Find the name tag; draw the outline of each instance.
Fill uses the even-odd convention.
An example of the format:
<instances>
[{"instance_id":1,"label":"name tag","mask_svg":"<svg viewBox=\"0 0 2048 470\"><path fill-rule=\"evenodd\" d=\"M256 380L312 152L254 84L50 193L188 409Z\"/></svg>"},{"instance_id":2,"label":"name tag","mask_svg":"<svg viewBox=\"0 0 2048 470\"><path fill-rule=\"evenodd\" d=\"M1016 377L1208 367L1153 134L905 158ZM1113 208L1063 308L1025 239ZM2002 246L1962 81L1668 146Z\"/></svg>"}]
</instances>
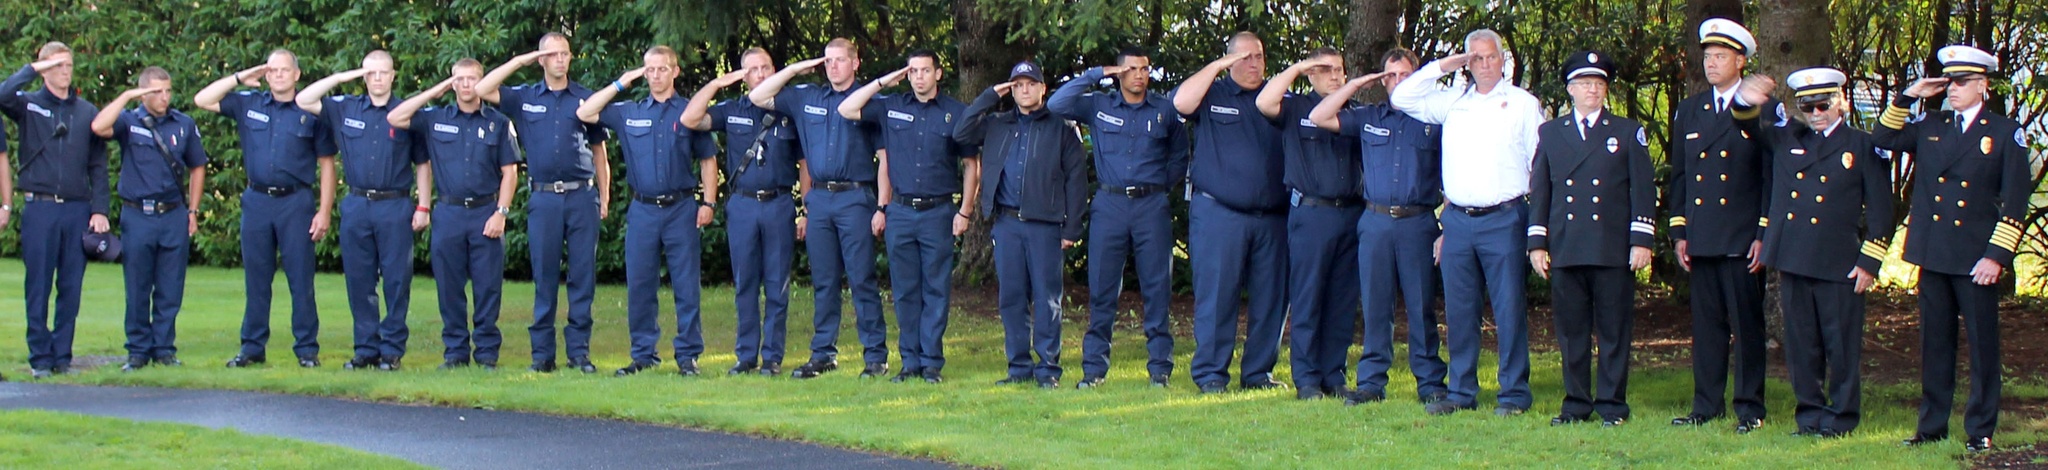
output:
<instances>
[{"instance_id":1,"label":"name tag","mask_svg":"<svg viewBox=\"0 0 2048 470\"><path fill-rule=\"evenodd\" d=\"M521 107L522 111L532 113L547 113L549 108L544 105L533 104L529 103L524 103Z\"/></svg>"},{"instance_id":2,"label":"name tag","mask_svg":"<svg viewBox=\"0 0 2048 470\"><path fill-rule=\"evenodd\" d=\"M1231 107L1225 107L1212 105L1210 108L1211 113L1222 115L1229 115L1233 116L1240 115L1239 109Z\"/></svg>"},{"instance_id":3,"label":"name tag","mask_svg":"<svg viewBox=\"0 0 2048 470\"><path fill-rule=\"evenodd\" d=\"M629 127L635 127L644 128L651 127L653 123L651 119L627 119L624 124Z\"/></svg>"},{"instance_id":4,"label":"name tag","mask_svg":"<svg viewBox=\"0 0 2048 470\"><path fill-rule=\"evenodd\" d=\"M1803 149L1794 148L1796 149L1790 149L1790 153L1794 155L1803 155L1807 152Z\"/></svg>"},{"instance_id":5,"label":"name tag","mask_svg":"<svg viewBox=\"0 0 2048 470\"><path fill-rule=\"evenodd\" d=\"M915 122L915 117L910 114L891 110L887 112L888 118L908 122Z\"/></svg>"},{"instance_id":6,"label":"name tag","mask_svg":"<svg viewBox=\"0 0 2048 470\"><path fill-rule=\"evenodd\" d=\"M805 105L802 111L808 114L822 116L826 114L826 110L824 108L810 105Z\"/></svg>"},{"instance_id":7,"label":"name tag","mask_svg":"<svg viewBox=\"0 0 2048 470\"><path fill-rule=\"evenodd\" d=\"M728 116L726 122L730 125L735 125L752 126L756 124L753 119L736 116Z\"/></svg>"},{"instance_id":8,"label":"name tag","mask_svg":"<svg viewBox=\"0 0 2048 470\"><path fill-rule=\"evenodd\" d=\"M1391 134L1391 130L1368 124L1364 124L1360 130L1361 132L1384 137Z\"/></svg>"},{"instance_id":9,"label":"name tag","mask_svg":"<svg viewBox=\"0 0 2048 470\"><path fill-rule=\"evenodd\" d=\"M349 118L344 118L343 125L350 128L361 130L366 128L366 123L360 120Z\"/></svg>"},{"instance_id":10,"label":"name tag","mask_svg":"<svg viewBox=\"0 0 2048 470\"><path fill-rule=\"evenodd\" d=\"M1096 115L1097 119L1105 123L1118 126L1121 126L1125 124L1125 120L1099 111Z\"/></svg>"},{"instance_id":11,"label":"name tag","mask_svg":"<svg viewBox=\"0 0 2048 470\"><path fill-rule=\"evenodd\" d=\"M437 123L433 125L433 131L442 133L455 134L459 134L459 127L452 125Z\"/></svg>"},{"instance_id":12,"label":"name tag","mask_svg":"<svg viewBox=\"0 0 2048 470\"><path fill-rule=\"evenodd\" d=\"M130 126L130 130L131 134L137 135L150 138L153 138L153 132L146 128L138 126Z\"/></svg>"},{"instance_id":13,"label":"name tag","mask_svg":"<svg viewBox=\"0 0 2048 470\"><path fill-rule=\"evenodd\" d=\"M1308 128L1314 128L1319 127L1310 120L1306 118L1301 118L1298 123L1301 127Z\"/></svg>"},{"instance_id":14,"label":"name tag","mask_svg":"<svg viewBox=\"0 0 2048 470\"><path fill-rule=\"evenodd\" d=\"M26 104L26 108L28 111L36 113L46 118L52 117L52 112L44 108L35 103L31 102Z\"/></svg>"},{"instance_id":15,"label":"name tag","mask_svg":"<svg viewBox=\"0 0 2048 470\"><path fill-rule=\"evenodd\" d=\"M1700 133L1688 133L1685 137L1686 140L1695 140L1700 137Z\"/></svg>"},{"instance_id":16,"label":"name tag","mask_svg":"<svg viewBox=\"0 0 2048 470\"><path fill-rule=\"evenodd\" d=\"M251 110L245 111L245 116L250 119L261 122L268 123L270 122L270 117L266 114Z\"/></svg>"}]
</instances>

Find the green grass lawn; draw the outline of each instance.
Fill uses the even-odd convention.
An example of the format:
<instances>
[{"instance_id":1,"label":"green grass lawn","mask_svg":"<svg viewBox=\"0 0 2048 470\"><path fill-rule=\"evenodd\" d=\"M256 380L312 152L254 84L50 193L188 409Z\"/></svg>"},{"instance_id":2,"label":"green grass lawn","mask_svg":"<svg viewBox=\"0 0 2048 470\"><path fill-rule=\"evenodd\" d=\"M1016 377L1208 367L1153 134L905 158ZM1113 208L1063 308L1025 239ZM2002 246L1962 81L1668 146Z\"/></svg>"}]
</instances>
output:
<instances>
[{"instance_id":1,"label":"green grass lawn","mask_svg":"<svg viewBox=\"0 0 2048 470\"><path fill-rule=\"evenodd\" d=\"M947 382L940 385L862 380L846 369L809 381L721 375L732 360L733 307L729 289L705 291L706 377L685 379L664 370L619 380L609 372L628 363L623 286L600 287L593 359L604 369L600 375L526 373L531 284L508 284L502 325L507 336L501 371L437 371L439 323L431 277L417 277L413 299L411 357L402 373L352 372L338 368L351 354L343 281L337 274L319 277L324 368L305 370L289 365L288 298L275 298L271 366L232 371L219 366L235 352L243 298L239 271L194 268L178 337L186 367L121 374L111 365L54 380L63 383L236 389L589 416L721 430L986 466L1055 467L1493 466L1698 467L1738 462L1752 468L1869 466L1886 467L1956 467L1960 442L1907 450L1896 445L1912 428L1917 385L1866 385L1865 424L1848 438L1826 440L1792 437L1790 387L1778 380L1769 385L1773 419L1755 435L1737 436L1726 421L1704 428L1672 428L1663 422L1684 412L1690 401L1690 374L1684 369L1638 370L1631 379L1635 421L1616 429L1591 426L1549 427L1561 394L1555 353L1533 357L1536 408L1521 418L1491 416L1492 363L1482 363L1482 411L1429 418L1413 400L1405 370L1394 371L1393 400L1347 408L1339 400L1297 401L1289 390L1199 396L1185 378L1191 339L1179 338L1179 369L1170 389L1153 389L1144 380L1142 340L1136 331L1121 331L1109 385L1085 392L1070 388L1078 378L1081 322L1069 314L1064 353L1067 388L1056 391L990 385L1003 376L1000 327L986 311L957 314L949 332ZM122 356L122 291L119 266L95 263L89 270L76 350L82 355ZM810 304L807 288L792 301L790 369L807 356ZM21 265L10 259L0 271L0 312L21 312ZM25 365L23 338L17 334L0 335L0 361L13 379ZM2000 444L2038 441L2045 424L2009 418ZM850 307L839 346L843 364L860 364ZM2030 377L2005 389L2009 397L2045 397L2048 389ZM0 331L22 332L21 315L0 315Z\"/></svg>"},{"instance_id":2,"label":"green grass lawn","mask_svg":"<svg viewBox=\"0 0 2048 470\"><path fill-rule=\"evenodd\" d=\"M17 410L0 412L0 468L60 468L83 469L122 468L142 469L189 468L201 463L210 468L367 468L398 469L425 468L404 460L326 445L181 424L153 423L58 412Z\"/></svg>"}]
</instances>

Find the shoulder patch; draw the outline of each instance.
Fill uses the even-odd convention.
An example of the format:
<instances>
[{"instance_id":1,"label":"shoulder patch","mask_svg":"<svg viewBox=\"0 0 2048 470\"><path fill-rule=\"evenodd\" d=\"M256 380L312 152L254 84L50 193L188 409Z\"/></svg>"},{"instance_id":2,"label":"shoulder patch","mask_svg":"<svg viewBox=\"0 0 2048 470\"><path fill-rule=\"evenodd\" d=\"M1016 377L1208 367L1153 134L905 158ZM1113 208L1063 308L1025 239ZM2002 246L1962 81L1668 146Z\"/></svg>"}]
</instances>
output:
<instances>
[{"instance_id":1,"label":"shoulder patch","mask_svg":"<svg viewBox=\"0 0 2048 470\"><path fill-rule=\"evenodd\" d=\"M344 96L334 96L329 98L329 100L338 103L342 102L347 98Z\"/></svg>"},{"instance_id":2,"label":"shoulder patch","mask_svg":"<svg viewBox=\"0 0 2048 470\"><path fill-rule=\"evenodd\" d=\"M1926 113L1922 112L1920 113L1916 113L1909 117L1907 121L1909 123L1917 123L1923 121L1926 117Z\"/></svg>"},{"instance_id":3,"label":"shoulder patch","mask_svg":"<svg viewBox=\"0 0 2048 470\"><path fill-rule=\"evenodd\" d=\"M2023 148L2027 147L2025 140L2025 134L2024 129L2017 129L2014 134L2014 139L2016 144Z\"/></svg>"},{"instance_id":4,"label":"shoulder patch","mask_svg":"<svg viewBox=\"0 0 2048 470\"><path fill-rule=\"evenodd\" d=\"M1781 103L1777 105L1775 112L1779 121L1773 126L1781 128L1788 127L1789 121L1784 105Z\"/></svg>"},{"instance_id":5,"label":"shoulder patch","mask_svg":"<svg viewBox=\"0 0 2048 470\"><path fill-rule=\"evenodd\" d=\"M794 87L794 88L799 89L805 89L810 88L813 86L810 84L799 84Z\"/></svg>"},{"instance_id":6,"label":"shoulder patch","mask_svg":"<svg viewBox=\"0 0 2048 470\"><path fill-rule=\"evenodd\" d=\"M1647 147L1647 137L1646 132L1643 128L1639 127L1636 134L1636 139L1639 145Z\"/></svg>"}]
</instances>

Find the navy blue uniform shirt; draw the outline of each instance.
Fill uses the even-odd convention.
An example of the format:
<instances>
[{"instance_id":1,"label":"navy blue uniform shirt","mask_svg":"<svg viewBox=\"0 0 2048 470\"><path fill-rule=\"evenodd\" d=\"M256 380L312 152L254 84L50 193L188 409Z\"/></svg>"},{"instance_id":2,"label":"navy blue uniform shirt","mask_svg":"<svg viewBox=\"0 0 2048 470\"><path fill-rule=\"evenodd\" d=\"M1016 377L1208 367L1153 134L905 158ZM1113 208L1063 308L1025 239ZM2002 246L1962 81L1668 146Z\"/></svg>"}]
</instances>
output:
<instances>
[{"instance_id":1,"label":"navy blue uniform shirt","mask_svg":"<svg viewBox=\"0 0 2048 470\"><path fill-rule=\"evenodd\" d=\"M710 131L725 132L726 177L731 187L738 191L787 190L799 182L795 163L804 159L798 144L795 128L788 117L757 106L743 97L726 101L709 108ZM749 152L758 142L761 151Z\"/></svg>"},{"instance_id":2,"label":"navy blue uniform shirt","mask_svg":"<svg viewBox=\"0 0 2048 470\"><path fill-rule=\"evenodd\" d=\"M18 169L17 180L20 191L54 195L69 200L89 200L92 213L106 214L110 201L105 141L91 131L90 124L99 111L93 104L77 96L76 91L61 100L45 89L29 92L21 90L40 75L31 67L25 65L0 84L0 111L15 121L21 142L11 159Z\"/></svg>"},{"instance_id":3,"label":"navy blue uniform shirt","mask_svg":"<svg viewBox=\"0 0 2048 470\"><path fill-rule=\"evenodd\" d=\"M960 158L976 156L973 148L959 144L953 138L955 119L964 117L965 105L954 98L940 94L930 101L919 101L912 93L878 96L867 103L862 112L862 122L880 127L880 147L887 150L891 186L895 194L919 197L933 197L960 193L962 189Z\"/></svg>"},{"instance_id":4,"label":"navy blue uniform shirt","mask_svg":"<svg viewBox=\"0 0 2048 470\"><path fill-rule=\"evenodd\" d=\"M510 136L510 120L491 106L482 106L477 112L465 113L456 105L425 108L411 122L411 130L420 135L432 166L436 189L442 199L495 198L503 175L502 166L520 163L519 155Z\"/></svg>"},{"instance_id":5,"label":"navy blue uniform shirt","mask_svg":"<svg viewBox=\"0 0 2048 470\"><path fill-rule=\"evenodd\" d=\"M605 141L607 136L603 128L595 124L584 124L576 115L577 108L593 93L588 89L572 81L564 90L549 90L544 81L531 84L501 88L499 96L502 110L518 129L519 144L526 152L527 167L532 181L539 183L592 180L595 173L591 146Z\"/></svg>"},{"instance_id":6,"label":"navy blue uniform shirt","mask_svg":"<svg viewBox=\"0 0 2048 470\"><path fill-rule=\"evenodd\" d=\"M1280 112L1273 122L1279 127L1285 160L1284 181L1288 187L1305 195L1325 199L1355 199L1361 197L1359 147L1339 133L1325 130L1314 124L1307 116L1323 99L1324 95L1310 91L1308 95L1288 93L1282 99ZM1346 103L1346 109L1358 107L1355 101Z\"/></svg>"},{"instance_id":7,"label":"navy blue uniform shirt","mask_svg":"<svg viewBox=\"0 0 2048 470\"><path fill-rule=\"evenodd\" d=\"M1384 103L1351 108L1338 115L1343 136L1357 139L1361 154L1362 166L1366 171L1362 174L1363 195L1369 202L1392 206L1413 205L1435 207L1441 202L1441 131L1439 126L1426 124Z\"/></svg>"},{"instance_id":8,"label":"navy blue uniform shirt","mask_svg":"<svg viewBox=\"0 0 2048 470\"><path fill-rule=\"evenodd\" d=\"M707 134L689 129L681 125L681 114L688 100L673 95L668 101L658 101L650 97L636 101L611 103L600 112L599 124L617 133L625 160L627 181L636 194L648 196L666 196L696 189L700 184L697 172L699 160L717 157L716 145Z\"/></svg>"},{"instance_id":9,"label":"navy blue uniform shirt","mask_svg":"<svg viewBox=\"0 0 2048 470\"><path fill-rule=\"evenodd\" d=\"M121 145L122 155L118 189L120 197L131 202L146 199L162 201L184 201L181 185L187 177L186 170L203 166L209 161L195 122L191 117L176 110L168 110L164 116L154 116L140 106L120 113L113 127L111 139Z\"/></svg>"},{"instance_id":10,"label":"navy blue uniform shirt","mask_svg":"<svg viewBox=\"0 0 2048 470\"><path fill-rule=\"evenodd\" d=\"M807 170L816 182L841 181L874 182L877 174L876 147L872 135L873 127L865 123L846 120L838 116L836 110L852 90L836 91L828 86L804 84L783 90L775 100L776 111L785 116L793 116L807 161Z\"/></svg>"},{"instance_id":11,"label":"navy blue uniform shirt","mask_svg":"<svg viewBox=\"0 0 2048 470\"><path fill-rule=\"evenodd\" d=\"M1196 191L1206 193L1225 206L1238 211L1271 211L1283 209L1288 203L1282 180L1284 171L1275 126L1258 113L1255 100L1261 88L1244 88L1226 77L1213 83L1196 111L1185 116L1191 121L1195 144L1190 166L1191 183Z\"/></svg>"},{"instance_id":12,"label":"navy blue uniform shirt","mask_svg":"<svg viewBox=\"0 0 2048 470\"><path fill-rule=\"evenodd\" d=\"M402 100L394 96L381 106L375 105L369 97L360 95L330 96L322 107L321 118L334 132L334 138L339 149L343 178L351 188L385 191L410 190L415 184L415 164L427 162L426 154L415 146L411 133L390 127L387 115Z\"/></svg>"},{"instance_id":13,"label":"navy blue uniform shirt","mask_svg":"<svg viewBox=\"0 0 2048 470\"><path fill-rule=\"evenodd\" d=\"M1062 118L1087 125L1094 147L1097 181L1105 188L1120 188L1139 185L1170 186L1186 179L1190 142L1182 119L1164 96L1148 93L1140 103L1128 103L1119 91L1104 93L1085 92L1104 78L1100 67L1095 67L1062 85L1048 100L1047 108Z\"/></svg>"},{"instance_id":14,"label":"navy blue uniform shirt","mask_svg":"<svg viewBox=\"0 0 2048 470\"><path fill-rule=\"evenodd\" d=\"M219 103L220 113L235 123L243 152L243 163L249 184L253 186L304 188L317 183L317 158L335 155L337 148L332 136L318 117L304 111L293 102L276 100L269 91L248 90L230 94Z\"/></svg>"}]
</instances>

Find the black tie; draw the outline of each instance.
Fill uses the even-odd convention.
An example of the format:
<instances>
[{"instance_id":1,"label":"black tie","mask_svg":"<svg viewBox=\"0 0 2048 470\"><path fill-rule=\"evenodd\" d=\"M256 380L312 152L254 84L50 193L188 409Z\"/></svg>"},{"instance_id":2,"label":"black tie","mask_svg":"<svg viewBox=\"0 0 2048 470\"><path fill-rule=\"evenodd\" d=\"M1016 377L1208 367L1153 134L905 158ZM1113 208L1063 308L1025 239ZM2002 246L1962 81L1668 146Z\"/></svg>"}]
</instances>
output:
<instances>
[{"instance_id":1,"label":"black tie","mask_svg":"<svg viewBox=\"0 0 2048 470\"><path fill-rule=\"evenodd\" d=\"M1954 120L1959 134L1962 134L1966 132L1968 122L1967 117L1960 112L1956 112Z\"/></svg>"},{"instance_id":2,"label":"black tie","mask_svg":"<svg viewBox=\"0 0 2048 470\"><path fill-rule=\"evenodd\" d=\"M1586 139L1590 139L1589 132L1592 125L1592 119L1589 117L1585 117L1582 122L1582 126L1581 130L1582 140Z\"/></svg>"},{"instance_id":3,"label":"black tie","mask_svg":"<svg viewBox=\"0 0 2048 470\"><path fill-rule=\"evenodd\" d=\"M1717 114L1720 113L1725 112L1728 106L1728 102L1727 98L1721 97L1717 97L1716 102L1716 106L1715 111Z\"/></svg>"}]
</instances>

